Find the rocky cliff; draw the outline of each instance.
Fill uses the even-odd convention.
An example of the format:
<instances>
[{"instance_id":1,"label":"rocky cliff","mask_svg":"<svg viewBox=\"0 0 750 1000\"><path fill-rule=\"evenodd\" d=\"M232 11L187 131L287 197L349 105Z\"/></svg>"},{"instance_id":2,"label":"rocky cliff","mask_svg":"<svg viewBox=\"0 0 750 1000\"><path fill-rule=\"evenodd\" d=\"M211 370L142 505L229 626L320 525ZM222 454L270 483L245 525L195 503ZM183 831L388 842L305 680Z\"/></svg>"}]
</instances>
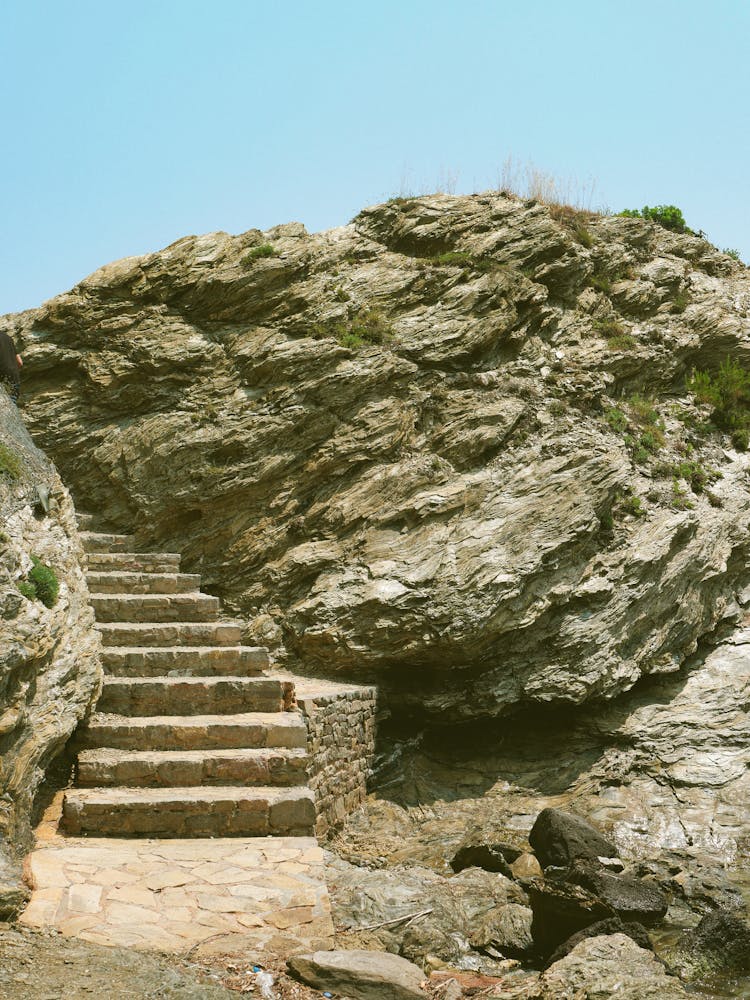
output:
<instances>
[{"instance_id":1,"label":"rocky cliff","mask_svg":"<svg viewBox=\"0 0 750 1000\"><path fill-rule=\"evenodd\" d=\"M0 388L0 918L17 907L23 896L16 860L30 844L32 803L47 766L59 751L97 695L101 672L98 657L99 642L81 563L82 556L71 499L49 459L34 446L16 408Z\"/></svg>"},{"instance_id":2,"label":"rocky cliff","mask_svg":"<svg viewBox=\"0 0 750 1000\"><path fill-rule=\"evenodd\" d=\"M364 211L346 227L310 236L299 223L233 236L221 233L183 239L160 252L108 265L41 308L1 320L21 341L26 358L25 415L36 440L53 456L80 505L123 527L136 526L142 545L176 549L247 622L249 633L299 670L377 680L399 708L455 718L496 715L532 703L577 703L616 696L645 675L675 672L722 618L736 616L735 591L745 583L750 515L747 462L684 387L691 370L750 355L750 278L745 268L698 237L672 233L644 220L598 216L490 194L399 199Z\"/></svg>"}]
</instances>

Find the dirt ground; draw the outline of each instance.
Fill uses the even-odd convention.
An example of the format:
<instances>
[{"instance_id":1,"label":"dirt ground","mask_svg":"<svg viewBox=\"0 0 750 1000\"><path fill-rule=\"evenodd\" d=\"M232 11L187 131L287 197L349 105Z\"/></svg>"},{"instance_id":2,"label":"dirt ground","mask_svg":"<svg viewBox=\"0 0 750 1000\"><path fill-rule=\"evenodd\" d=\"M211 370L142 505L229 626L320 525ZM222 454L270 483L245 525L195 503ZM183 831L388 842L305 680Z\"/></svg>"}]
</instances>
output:
<instances>
[{"instance_id":1,"label":"dirt ground","mask_svg":"<svg viewBox=\"0 0 750 1000\"><path fill-rule=\"evenodd\" d=\"M174 956L147 954L131 950L94 945L75 938L66 938L54 932L36 932L0 922L0 999L5 1000L237 1000L239 994L265 1000L252 959L214 959L211 963L195 962ZM283 974L283 966L280 962L276 967L266 969L274 977L273 996L278 1000L312 1000L321 996L320 992L295 983Z\"/></svg>"}]
</instances>

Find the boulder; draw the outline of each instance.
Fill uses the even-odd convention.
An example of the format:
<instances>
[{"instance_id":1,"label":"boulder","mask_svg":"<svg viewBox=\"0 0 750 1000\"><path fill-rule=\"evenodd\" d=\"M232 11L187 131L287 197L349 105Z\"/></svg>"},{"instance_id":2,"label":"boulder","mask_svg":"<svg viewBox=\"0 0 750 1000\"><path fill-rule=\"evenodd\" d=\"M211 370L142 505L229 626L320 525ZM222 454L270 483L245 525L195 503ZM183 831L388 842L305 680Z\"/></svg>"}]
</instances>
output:
<instances>
[{"instance_id":1,"label":"boulder","mask_svg":"<svg viewBox=\"0 0 750 1000\"><path fill-rule=\"evenodd\" d=\"M670 962L685 979L699 979L719 973L725 976L750 974L750 924L735 911L718 910L703 917L698 926L685 932L678 943L676 954L670 956Z\"/></svg>"},{"instance_id":2,"label":"boulder","mask_svg":"<svg viewBox=\"0 0 750 1000\"><path fill-rule=\"evenodd\" d=\"M470 867L478 867L491 872L500 872L507 877L514 877L509 864L519 858L522 852L513 846L500 843L484 842L475 842L462 845L450 861L451 866L454 872L459 872Z\"/></svg>"},{"instance_id":3,"label":"boulder","mask_svg":"<svg viewBox=\"0 0 750 1000\"><path fill-rule=\"evenodd\" d=\"M505 904L487 912L480 917L477 925L469 940L472 947L483 952L491 948L494 952L498 952L505 958L527 958L534 952L534 943L532 935L533 912L530 908L517 904Z\"/></svg>"},{"instance_id":4,"label":"boulder","mask_svg":"<svg viewBox=\"0 0 750 1000\"><path fill-rule=\"evenodd\" d=\"M322 952L294 956L287 961L288 968L292 975L313 988L347 996L355 1000L424 1000L425 994L420 987L425 978L419 967L401 957L385 952L354 950Z\"/></svg>"},{"instance_id":5,"label":"boulder","mask_svg":"<svg viewBox=\"0 0 750 1000\"><path fill-rule=\"evenodd\" d=\"M747 354L749 322L737 307L750 292L750 272L705 242L640 220L586 215L582 244L574 216L498 193L399 199L363 210L350 225L311 235L300 226L186 237L155 253L107 264L73 289L21 314L0 319L24 349L24 391L33 432L82 503L114 525L137 527L139 545L174 550L247 624L249 638L276 645L275 657L302 671L377 682L392 711L441 722L500 717L520 707L601 703L631 689L641 677L676 671L725 613L748 563L750 502L742 462L723 457L730 436L703 430L708 416L688 393L674 397L692 368ZM676 505L671 476L657 471L683 462L689 443L691 463L723 473L713 505L704 489ZM636 394L654 397L654 417L628 402ZM669 310L677 295L691 302L679 321ZM654 429L661 442L657 456L638 446L641 436L654 445ZM628 310L647 311L645 324Z\"/></svg>"},{"instance_id":6,"label":"boulder","mask_svg":"<svg viewBox=\"0 0 750 1000\"><path fill-rule=\"evenodd\" d=\"M662 920L667 913L668 903L665 893L653 882L627 875L615 874L600 870L590 863L578 862L570 870L567 880L581 886L593 894L612 909L624 921L631 921L650 926Z\"/></svg>"},{"instance_id":7,"label":"boulder","mask_svg":"<svg viewBox=\"0 0 750 1000\"><path fill-rule=\"evenodd\" d=\"M579 886L560 882L536 880L527 885L533 913L532 933L536 949L542 957L546 957L572 935L592 924L614 916L613 909Z\"/></svg>"},{"instance_id":8,"label":"boulder","mask_svg":"<svg viewBox=\"0 0 750 1000\"><path fill-rule=\"evenodd\" d=\"M678 981L668 975L664 967L651 952L641 948L626 934L618 933L612 935L592 937L578 943L569 954L549 967L540 978L537 1000L642 1000L686 1000L688 994Z\"/></svg>"},{"instance_id":9,"label":"boulder","mask_svg":"<svg viewBox=\"0 0 750 1000\"><path fill-rule=\"evenodd\" d=\"M575 815L552 808L545 808L538 816L529 835L529 841L543 869L549 866L568 866L578 859L596 859L600 857L609 858L617 854L614 844L587 821Z\"/></svg>"},{"instance_id":10,"label":"boulder","mask_svg":"<svg viewBox=\"0 0 750 1000\"><path fill-rule=\"evenodd\" d=\"M511 873L514 879L521 881L533 878L537 878L543 874L540 864L534 855L529 853L523 853L510 865Z\"/></svg>"},{"instance_id":11,"label":"boulder","mask_svg":"<svg viewBox=\"0 0 750 1000\"><path fill-rule=\"evenodd\" d=\"M566 956L582 941L588 938L619 933L625 934L633 939L638 946L653 952L653 945L646 929L640 924L631 922L626 924L618 917L615 917L596 922L573 935L559 946L546 961L545 968L553 964Z\"/></svg>"}]
</instances>

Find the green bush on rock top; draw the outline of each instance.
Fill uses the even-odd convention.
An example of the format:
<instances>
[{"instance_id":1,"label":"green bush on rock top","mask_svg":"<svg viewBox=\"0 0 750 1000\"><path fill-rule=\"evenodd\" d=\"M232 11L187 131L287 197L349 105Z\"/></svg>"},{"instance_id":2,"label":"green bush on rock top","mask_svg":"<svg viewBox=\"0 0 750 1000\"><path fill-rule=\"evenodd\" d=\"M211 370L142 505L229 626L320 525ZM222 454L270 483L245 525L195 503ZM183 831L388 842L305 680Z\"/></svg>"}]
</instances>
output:
<instances>
[{"instance_id":1,"label":"green bush on rock top","mask_svg":"<svg viewBox=\"0 0 750 1000\"><path fill-rule=\"evenodd\" d=\"M626 209L618 214L623 217L640 218L653 222L673 232L695 235L694 231L687 226L682 211L675 205L659 205L654 207L644 206L642 210L632 209Z\"/></svg>"}]
</instances>

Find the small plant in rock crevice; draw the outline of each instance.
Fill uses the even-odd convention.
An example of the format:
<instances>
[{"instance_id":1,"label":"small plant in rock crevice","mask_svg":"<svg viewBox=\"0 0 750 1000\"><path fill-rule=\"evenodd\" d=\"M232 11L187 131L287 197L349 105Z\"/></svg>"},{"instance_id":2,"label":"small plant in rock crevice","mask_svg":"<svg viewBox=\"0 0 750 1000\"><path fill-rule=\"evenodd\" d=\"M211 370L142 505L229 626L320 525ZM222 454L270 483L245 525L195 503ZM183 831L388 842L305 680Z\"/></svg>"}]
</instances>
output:
<instances>
[{"instance_id":1,"label":"small plant in rock crevice","mask_svg":"<svg viewBox=\"0 0 750 1000\"><path fill-rule=\"evenodd\" d=\"M53 568L42 561L39 557L31 555L32 567L25 579L18 582L17 588L21 594L29 600L40 600L47 608L52 608L56 602L59 594L59 581Z\"/></svg>"},{"instance_id":2,"label":"small plant in rock crevice","mask_svg":"<svg viewBox=\"0 0 750 1000\"><path fill-rule=\"evenodd\" d=\"M275 257L279 256L279 251L270 244L261 244L250 249L240 260L243 265L248 266L260 259Z\"/></svg>"},{"instance_id":3,"label":"small plant in rock crevice","mask_svg":"<svg viewBox=\"0 0 750 1000\"><path fill-rule=\"evenodd\" d=\"M715 373L694 370L687 384L688 389L699 403L709 404L713 407L712 420L719 428L731 434L733 445L742 451L747 448L750 429L750 372L732 358L726 358Z\"/></svg>"},{"instance_id":4,"label":"small plant in rock crevice","mask_svg":"<svg viewBox=\"0 0 750 1000\"><path fill-rule=\"evenodd\" d=\"M311 332L314 339L334 338L341 346L351 350L357 350L366 345L379 345L384 346L390 343L394 337L392 326L385 316L376 308L360 310L348 319L343 319L317 324Z\"/></svg>"},{"instance_id":5,"label":"small plant in rock crevice","mask_svg":"<svg viewBox=\"0 0 750 1000\"><path fill-rule=\"evenodd\" d=\"M16 480L20 477L22 470L22 465L20 457L4 444L0 442L0 475L5 474L12 480Z\"/></svg>"}]
</instances>

